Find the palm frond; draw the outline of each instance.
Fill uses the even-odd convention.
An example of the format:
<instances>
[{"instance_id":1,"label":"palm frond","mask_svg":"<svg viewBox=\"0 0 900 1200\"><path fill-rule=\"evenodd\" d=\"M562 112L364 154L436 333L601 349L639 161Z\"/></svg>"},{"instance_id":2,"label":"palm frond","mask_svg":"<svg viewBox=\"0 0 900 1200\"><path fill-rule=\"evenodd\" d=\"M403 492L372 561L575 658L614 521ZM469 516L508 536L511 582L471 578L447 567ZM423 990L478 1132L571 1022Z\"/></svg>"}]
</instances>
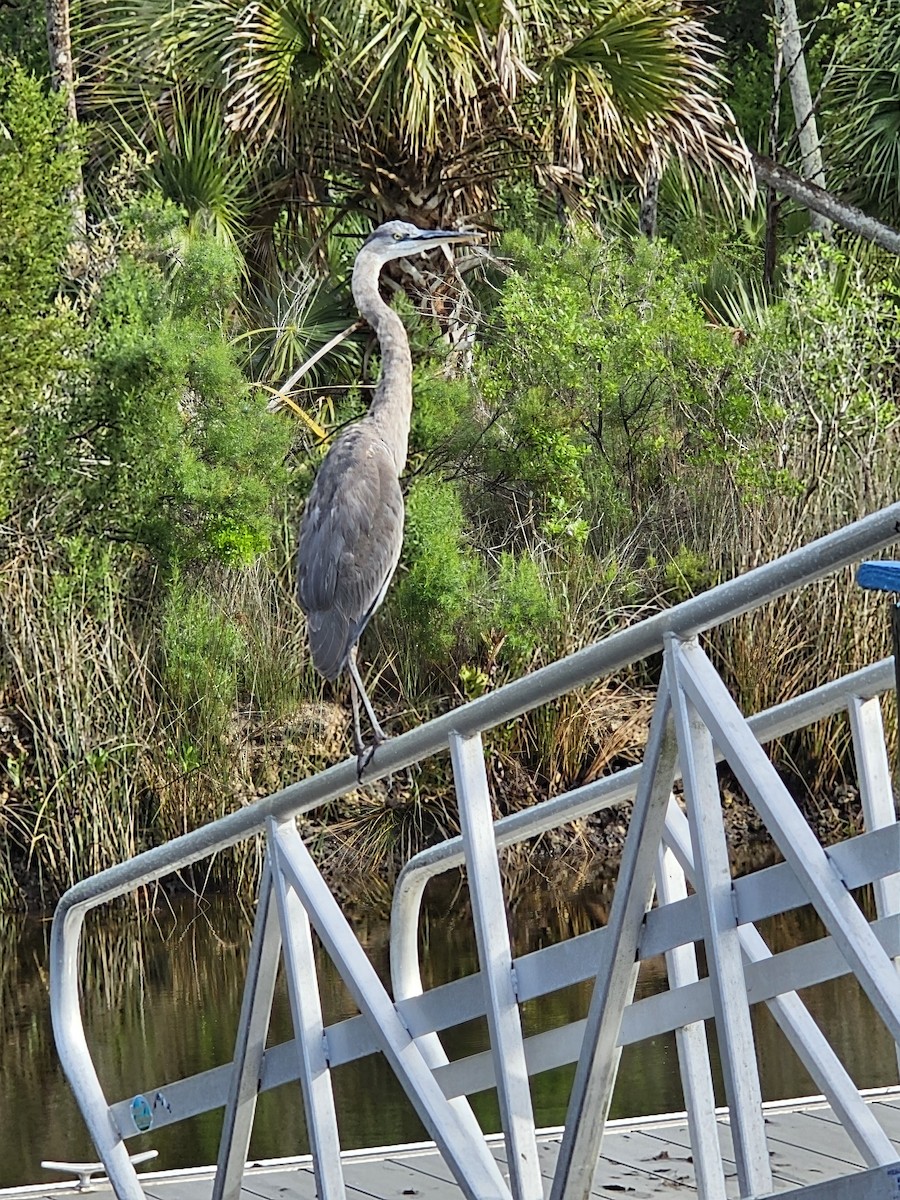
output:
<instances>
[{"instance_id":1,"label":"palm frond","mask_svg":"<svg viewBox=\"0 0 900 1200\"><path fill-rule=\"evenodd\" d=\"M900 36L897 31L900 20L900 1L882 0L867 10L857 9L837 45L824 111L829 127L829 167L834 181L850 200L888 221L900 221Z\"/></svg>"},{"instance_id":2,"label":"palm frond","mask_svg":"<svg viewBox=\"0 0 900 1200\"><path fill-rule=\"evenodd\" d=\"M337 114L340 97L340 73L335 66L340 47L339 33L330 20L325 6L315 10L297 0L273 0L248 4L230 32L225 60L225 92L229 127L252 140L266 140L275 137L294 141L298 133L298 122L315 112L318 124Z\"/></svg>"},{"instance_id":3,"label":"palm frond","mask_svg":"<svg viewBox=\"0 0 900 1200\"><path fill-rule=\"evenodd\" d=\"M298 272L294 279L281 281L260 295L255 315L259 325L245 339L252 376L259 380L281 382L299 364L307 360L351 323L355 315L346 294L306 270ZM311 371L305 381L308 385L319 386L326 381L345 380L357 377L360 360L359 344L352 339L338 345L323 362Z\"/></svg>"},{"instance_id":4,"label":"palm frond","mask_svg":"<svg viewBox=\"0 0 900 1200\"><path fill-rule=\"evenodd\" d=\"M253 162L242 147L231 143L224 123L218 98L210 93L192 94L177 86L156 104L148 100L145 104L145 123L142 131L133 131L148 154L149 169L163 194L186 211L190 226L212 234L218 240L238 250L246 235L248 215L252 207Z\"/></svg>"},{"instance_id":5,"label":"palm frond","mask_svg":"<svg viewBox=\"0 0 900 1200\"><path fill-rule=\"evenodd\" d=\"M242 6L241 0L93 0L82 0L79 18L75 25L74 42L82 77L94 106L112 105L119 106L141 101L144 96L189 79L194 86L212 86L221 82L223 62L229 36Z\"/></svg>"},{"instance_id":6,"label":"palm frond","mask_svg":"<svg viewBox=\"0 0 900 1200\"><path fill-rule=\"evenodd\" d=\"M690 5L658 0L626 0L591 5L591 27L561 41L547 56L540 71L545 91L540 109L545 115L540 135L546 150L559 164L570 169L641 177L649 167L658 170L671 158L709 172L719 169L742 181L745 191L753 187L747 152L732 125L731 113L718 94L720 80L714 66L716 48Z\"/></svg>"},{"instance_id":7,"label":"palm frond","mask_svg":"<svg viewBox=\"0 0 900 1200\"><path fill-rule=\"evenodd\" d=\"M371 35L354 60L367 72L362 91L367 115L384 124L396 119L398 138L413 154L433 150L450 135L455 138L478 126L479 108L475 102L485 68L480 40L450 13L424 0L402 0L395 6L376 4L371 10Z\"/></svg>"}]
</instances>

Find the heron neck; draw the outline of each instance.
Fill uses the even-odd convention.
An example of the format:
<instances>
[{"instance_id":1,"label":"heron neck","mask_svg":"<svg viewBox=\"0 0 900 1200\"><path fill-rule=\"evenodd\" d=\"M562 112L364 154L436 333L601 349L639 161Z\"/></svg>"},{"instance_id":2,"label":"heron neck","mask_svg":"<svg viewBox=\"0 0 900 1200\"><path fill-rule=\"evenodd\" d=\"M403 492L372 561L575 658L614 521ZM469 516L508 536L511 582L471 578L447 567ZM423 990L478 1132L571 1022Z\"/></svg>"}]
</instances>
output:
<instances>
[{"instance_id":1,"label":"heron neck","mask_svg":"<svg viewBox=\"0 0 900 1200\"><path fill-rule=\"evenodd\" d=\"M352 292L358 309L374 330L381 353L381 372L369 407L369 415L393 455L399 475L406 462L412 401L412 364L407 334L400 317L381 299L377 282L379 271L376 263L366 261L368 256L361 252L353 269Z\"/></svg>"}]
</instances>

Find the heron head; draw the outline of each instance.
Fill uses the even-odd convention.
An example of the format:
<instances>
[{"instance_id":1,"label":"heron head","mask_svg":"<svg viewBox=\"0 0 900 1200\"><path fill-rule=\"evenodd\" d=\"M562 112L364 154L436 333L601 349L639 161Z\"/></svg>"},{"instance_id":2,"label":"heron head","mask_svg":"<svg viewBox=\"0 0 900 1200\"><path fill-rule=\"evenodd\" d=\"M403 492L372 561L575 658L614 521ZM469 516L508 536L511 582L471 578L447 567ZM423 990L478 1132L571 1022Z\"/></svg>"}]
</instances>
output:
<instances>
[{"instance_id":1,"label":"heron head","mask_svg":"<svg viewBox=\"0 0 900 1200\"><path fill-rule=\"evenodd\" d=\"M363 250L371 253L382 263L428 251L440 246L468 242L480 235L474 233L457 231L422 229L404 221L394 220L382 224L371 233L364 244Z\"/></svg>"}]
</instances>

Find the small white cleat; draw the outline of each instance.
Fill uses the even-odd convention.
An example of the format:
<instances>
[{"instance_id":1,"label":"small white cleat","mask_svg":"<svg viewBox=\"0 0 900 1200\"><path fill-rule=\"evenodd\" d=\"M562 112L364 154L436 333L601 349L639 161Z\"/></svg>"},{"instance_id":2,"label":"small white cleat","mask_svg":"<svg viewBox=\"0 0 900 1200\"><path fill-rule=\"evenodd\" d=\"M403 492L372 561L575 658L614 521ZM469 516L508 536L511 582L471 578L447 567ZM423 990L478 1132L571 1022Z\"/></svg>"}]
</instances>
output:
<instances>
[{"instance_id":1,"label":"small white cleat","mask_svg":"<svg viewBox=\"0 0 900 1200\"><path fill-rule=\"evenodd\" d=\"M103 1162L89 1163L81 1163L47 1160L41 1162L41 1167L50 1170L65 1174L75 1174L78 1179L78 1192L92 1191L93 1183L92 1177L102 1175L105 1179L105 1168ZM152 1149L129 1155L131 1164L138 1164L157 1157L159 1151Z\"/></svg>"}]
</instances>

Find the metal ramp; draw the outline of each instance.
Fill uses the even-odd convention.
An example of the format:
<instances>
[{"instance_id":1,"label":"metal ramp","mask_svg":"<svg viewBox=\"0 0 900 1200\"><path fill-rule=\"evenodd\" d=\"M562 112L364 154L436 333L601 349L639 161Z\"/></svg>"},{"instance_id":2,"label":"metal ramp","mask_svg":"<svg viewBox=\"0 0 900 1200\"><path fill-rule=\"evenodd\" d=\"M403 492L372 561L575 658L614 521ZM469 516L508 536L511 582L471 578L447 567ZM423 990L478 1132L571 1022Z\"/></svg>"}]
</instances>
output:
<instances>
[{"instance_id":1,"label":"metal ramp","mask_svg":"<svg viewBox=\"0 0 900 1200\"><path fill-rule=\"evenodd\" d=\"M699 634L900 539L900 503L474 701L380 747L371 776L381 777L450 747L463 834L411 859L398 881L392 917L392 995L381 983L298 835L293 818L356 787L353 759L74 886L61 900L54 919L51 952L51 1007L59 1055L119 1200L143 1200L142 1186L125 1149L128 1137L216 1108L225 1107L213 1200L234 1200L239 1194L258 1092L300 1080L320 1200L345 1196L330 1071L345 1062L376 1052L385 1054L467 1200L544 1200L528 1076L568 1062L578 1064L549 1200L581 1200L590 1194L622 1046L674 1029L699 1194L709 1200L726 1197L704 1021L715 1020L741 1198L762 1197L773 1192L749 1006L766 1003L870 1170L792 1193L811 1199L900 1196L897 1153L797 994L797 990L852 971L900 1048L900 826L896 821L878 696L895 683L891 658L745 720L697 640ZM77 962L85 912L260 832L266 834L268 850L233 1061L186 1080L150 1083L139 1096L110 1103L103 1092L87 1046L79 1005ZM481 742L481 732L662 649L663 667L644 763L493 823ZM632 797L634 804L608 925L512 960L496 849ZM867 833L823 850L761 748L775 737L842 710L849 713ZM419 905L429 877L466 862L480 965L479 973L425 992L416 949ZM715 769L726 758L784 856L784 863L735 880L730 873ZM586 978L595 982L587 1020L524 1039L521 1004ZM755 926L764 918L811 902L828 932L821 940L773 956ZM312 948L314 928L361 1010L359 1016L325 1027L320 1006ZM496 1087L506 1144L507 1178L487 1148L467 1096ZM491 1051L449 1063L440 1038L443 1030L479 1016L487 1016ZM265 1045L278 964L286 974L296 1038L277 1046ZM671 990L634 1002L640 960L665 954ZM869 924L850 892L867 883L875 884L877 919ZM701 979L694 948L702 940L709 972ZM686 812L671 796L680 775Z\"/></svg>"}]
</instances>

